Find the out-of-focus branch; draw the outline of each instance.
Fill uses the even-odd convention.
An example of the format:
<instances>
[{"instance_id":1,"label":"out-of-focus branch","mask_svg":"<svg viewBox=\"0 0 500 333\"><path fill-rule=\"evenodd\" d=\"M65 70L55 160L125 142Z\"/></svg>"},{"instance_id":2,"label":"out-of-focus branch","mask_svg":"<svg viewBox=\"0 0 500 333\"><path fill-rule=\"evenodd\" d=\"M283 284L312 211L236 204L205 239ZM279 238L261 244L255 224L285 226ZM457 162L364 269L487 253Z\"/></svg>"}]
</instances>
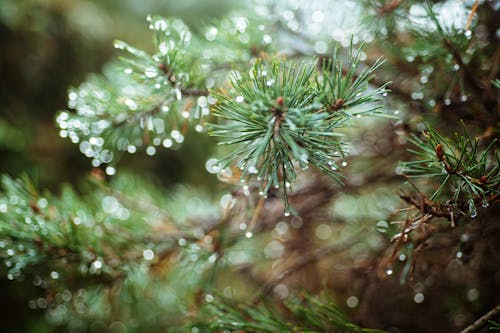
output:
<instances>
[{"instance_id":1,"label":"out-of-focus branch","mask_svg":"<svg viewBox=\"0 0 500 333\"><path fill-rule=\"evenodd\" d=\"M460 332L463 333L469 333L478 332L483 326L487 324L488 320L490 320L496 317L500 316L500 305L497 305L497 306L478 319L473 323L465 328L465 329Z\"/></svg>"}]
</instances>

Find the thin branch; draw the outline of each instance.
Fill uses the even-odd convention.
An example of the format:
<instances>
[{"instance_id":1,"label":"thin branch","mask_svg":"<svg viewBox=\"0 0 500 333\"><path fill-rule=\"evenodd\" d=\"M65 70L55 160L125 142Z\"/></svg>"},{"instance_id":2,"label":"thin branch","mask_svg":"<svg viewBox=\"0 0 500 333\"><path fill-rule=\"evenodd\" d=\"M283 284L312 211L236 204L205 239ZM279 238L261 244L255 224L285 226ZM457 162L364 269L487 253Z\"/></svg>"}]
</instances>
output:
<instances>
[{"instance_id":1,"label":"thin branch","mask_svg":"<svg viewBox=\"0 0 500 333\"><path fill-rule=\"evenodd\" d=\"M469 333L478 332L483 326L487 324L488 320L492 319L498 316L500 316L500 305L497 305L497 306L484 315L478 319L473 323L460 332L461 333Z\"/></svg>"},{"instance_id":2,"label":"thin branch","mask_svg":"<svg viewBox=\"0 0 500 333\"><path fill-rule=\"evenodd\" d=\"M477 10L479 2L479 0L475 0L475 2L472 7L471 12L469 15L466 25L464 29L467 30L469 30L474 16Z\"/></svg>"}]
</instances>

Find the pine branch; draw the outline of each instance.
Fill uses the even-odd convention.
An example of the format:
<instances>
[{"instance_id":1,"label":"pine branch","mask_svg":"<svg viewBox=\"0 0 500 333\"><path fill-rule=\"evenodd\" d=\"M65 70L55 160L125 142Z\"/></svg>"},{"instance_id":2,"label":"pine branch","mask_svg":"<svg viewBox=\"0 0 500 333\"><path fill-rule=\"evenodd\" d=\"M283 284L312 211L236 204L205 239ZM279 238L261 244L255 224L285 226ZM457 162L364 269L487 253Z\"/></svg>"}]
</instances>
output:
<instances>
[{"instance_id":1,"label":"pine branch","mask_svg":"<svg viewBox=\"0 0 500 333\"><path fill-rule=\"evenodd\" d=\"M212 125L211 135L220 137L222 145L234 145L238 147L220 161L220 168L224 169L231 165L237 165L241 170L241 180L246 181L254 174L260 182L259 193L265 198L268 194L271 188L281 188L281 193L285 203L285 215L293 211L288 202L288 189L296 179L296 168L309 169L309 163L338 182L342 180L336 160L344 155L343 143L339 139L338 128L346 127L351 117L377 114L379 107L370 103L380 101L380 95L385 94L385 85L374 90L368 90L368 83L373 77L373 73L383 62L378 62L371 67L356 74L359 63L359 52L352 56L352 44L346 70L335 54L332 61L323 63L322 73L318 73L314 66L275 59L269 62L257 61L249 73L231 77L232 90L213 93L221 102L215 106L215 115L222 123ZM367 109L358 111L355 107L367 105Z\"/></svg>"},{"instance_id":2,"label":"pine branch","mask_svg":"<svg viewBox=\"0 0 500 333\"><path fill-rule=\"evenodd\" d=\"M495 148L498 144L494 138L484 149L479 149L479 140L471 138L468 133L464 136L456 134L455 140L451 140L442 136L428 125L423 134L423 138L414 135L409 140L417 148L408 150L420 159L415 161L402 163L404 175L415 178L436 178L439 182L439 186L429 199L433 200L441 196L444 191L449 196L449 186L454 182L455 188L452 194L452 201L456 203L465 193L470 203L471 215L475 215L475 200L483 200L484 206L488 205L489 198L499 193L500 175L500 159Z\"/></svg>"},{"instance_id":3,"label":"pine branch","mask_svg":"<svg viewBox=\"0 0 500 333\"><path fill-rule=\"evenodd\" d=\"M243 330L247 332L281 332L285 333L306 332L314 333L325 332L343 332L347 333L362 332L380 333L384 331L362 328L350 322L328 296L316 297L307 295L299 297L292 297L283 304L286 315L277 310L274 306L266 302L259 302L259 304L237 303L229 299L220 297L215 298L211 295L210 302L205 306L209 320L191 326L210 332L218 332L222 330Z\"/></svg>"}]
</instances>

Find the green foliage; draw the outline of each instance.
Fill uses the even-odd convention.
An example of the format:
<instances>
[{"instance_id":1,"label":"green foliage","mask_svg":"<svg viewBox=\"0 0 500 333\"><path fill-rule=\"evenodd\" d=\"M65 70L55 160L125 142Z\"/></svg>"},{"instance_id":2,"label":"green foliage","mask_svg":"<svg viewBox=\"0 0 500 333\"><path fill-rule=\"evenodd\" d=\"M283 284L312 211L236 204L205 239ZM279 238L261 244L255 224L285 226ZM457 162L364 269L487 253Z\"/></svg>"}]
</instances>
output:
<instances>
[{"instance_id":1,"label":"green foliage","mask_svg":"<svg viewBox=\"0 0 500 333\"><path fill-rule=\"evenodd\" d=\"M30 301L31 308L47 309L47 317L50 323L81 329L96 324L107 327L116 321L133 331L140 332L150 328L157 331L164 327L184 324L179 318L179 313L185 313L197 289L203 286L212 263L208 258L213 253L190 239L198 239L207 225L218 219L218 214L201 195L186 188L181 188L170 195L162 193L143 180L122 176L110 187L95 179L87 185L86 195L79 195L67 185L62 190L59 197L49 193L39 194L29 180L16 180L3 176L3 190L0 196L0 232L2 236L0 256L5 265L1 272L10 280L32 280L35 287L43 289L47 297ZM169 310L160 318L155 311L161 307ZM168 268L169 274L159 274L154 271L161 271L163 266ZM170 260L178 262L173 268L169 268ZM194 196L198 199L194 202L189 200Z\"/></svg>"},{"instance_id":2,"label":"green foliage","mask_svg":"<svg viewBox=\"0 0 500 333\"><path fill-rule=\"evenodd\" d=\"M424 10L422 14L413 18L416 22L411 26L416 40L408 50L412 55L422 57L424 62L439 62L445 59L449 62L453 59L456 53L460 54L465 52L471 44L471 39L472 35L471 31L464 31L463 27L458 27L453 23L445 23L439 19L433 8L428 2L422 5Z\"/></svg>"},{"instance_id":3,"label":"green foliage","mask_svg":"<svg viewBox=\"0 0 500 333\"><path fill-rule=\"evenodd\" d=\"M317 88L320 93L320 101L328 110L334 112L338 110L344 110L356 107L369 105L368 109L363 112L353 112L349 114L353 116L361 115L365 112L371 114L380 113L381 106L372 104L381 100L383 96L387 96L387 92L386 87L388 83L374 89L369 89L369 82L375 77L374 72L383 65L384 60L378 59L372 66L360 70L360 57L364 44L360 46L354 55L352 41L349 48L349 52L346 65L344 66L341 59L338 55L338 48L335 49L332 59L323 62L322 72L322 76L317 82ZM339 118L345 115L334 114Z\"/></svg>"},{"instance_id":4,"label":"green foliage","mask_svg":"<svg viewBox=\"0 0 500 333\"><path fill-rule=\"evenodd\" d=\"M495 88L500 89L500 79L497 79L493 81L492 82Z\"/></svg>"},{"instance_id":5,"label":"green foliage","mask_svg":"<svg viewBox=\"0 0 500 333\"><path fill-rule=\"evenodd\" d=\"M221 144L239 146L220 161L223 169L234 163L242 171L240 179L244 180L254 174L260 182L259 194L266 198L271 188L281 188L287 215L289 210L287 194L291 185L297 179L296 166L306 171L310 164L340 183L342 179L336 159L344 156L345 152L338 129L349 125L350 117L376 114L379 106L370 103L379 101L381 95L385 94L385 85L372 90L368 89L368 83L373 77L373 72L383 63L379 61L370 68L359 71L359 51L353 56L351 44L347 66L343 66L336 53L331 61L324 61L320 74L314 65L274 59L268 62L257 61L248 74L235 73L231 78L231 90L213 93L219 102L215 107L215 116L225 122L213 125L211 134L221 138ZM366 106L365 110L353 109L360 106Z\"/></svg>"},{"instance_id":6,"label":"green foliage","mask_svg":"<svg viewBox=\"0 0 500 333\"><path fill-rule=\"evenodd\" d=\"M492 320L488 321L489 325L490 323L489 330L496 331L500 330L500 323L493 321L490 321Z\"/></svg>"},{"instance_id":7,"label":"green foliage","mask_svg":"<svg viewBox=\"0 0 500 333\"><path fill-rule=\"evenodd\" d=\"M407 150L418 158L418 160L402 164L404 173L410 178L434 178L439 186L431 196L429 200L434 200L442 197L447 198L451 195L452 199L456 204L460 199L468 199L470 212L472 217L476 217L475 201L482 201L485 208L488 204L489 199L494 195L500 193L498 186L500 182L500 161L498 151L498 144L496 139L492 140L487 146L480 145L479 139L471 137L466 130L466 135L455 134L455 140L444 137L428 125L421 137L414 135L408 140L416 147Z\"/></svg>"},{"instance_id":8,"label":"green foliage","mask_svg":"<svg viewBox=\"0 0 500 333\"><path fill-rule=\"evenodd\" d=\"M361 296L364 303L356 318L391 329L393 319L408 309L434 314L436 307L418 304L429 300L444 303L447 318L432 325L456 325L480 307L496 268L480 257L486 252L494 258L496 242L488 240L474 248L473 264L466 264L466 248L479 235L495 240L494 216L481 223L460 226L460 235L450 232L447 237L433 237L449 229L450 223L431 223L434 219L449 220L454 227L454 216L477 215L477 207L498 203L500 175L496 122L498 101L490 86L500 87L496 74L496 49L488 44L488 38L496 38L488 22L476 24L472 10L467 28L445 21L440 2L367 0L359 3L318 1L317 6L259 1L254 13L233 13L206 26L190 29L180 20L151 16L147 17L154 43L148 52L121 41L114 42L122 55L104 68L103 74L90 76L85 83L69 91L68 109L57 116L60 136L70 139L92 162L93 181L80 192L65 185L59 195L38 192L32 182L5 177L0 198L0 273L16 283L34 284L37 294L28 303L32 309L44 309L49 323L67 331L194 332L377 332L354 325L328 297L318 296L274 298L261 292L283 283L292 296L302 292L304 277L333 290L338 301L347 294ZM205 167L233 185L216 205L198 190L178 185L166 192L144 180L142 168L139 177L115 176L109 186L100 168L112 177L122 152L134 153L143 148L151 156L162 146L177 150L192 130L204 132L205 121L210 123L210 133L220 141L222 159ZM394 187L400 183L393 173L404 139L392 135L392 131L414 130L405 122L431 105L434 118L454 125L453 120L467 114L472 130L483 133L480 139L467 134L448 138L429 127L420 135L410 134L412 161L402 164L404 174L430 185L432 195L400 195L411 206L398 216ZM356 11L367 10L365 31L353 37L328 16L345 5L346 21L357 21ZM398 267L404 267L399 283L412 280L418 262L426 262L416 276L430 276L412 285L414 297L401 294L385 298L385 291L403 290L390 277ZM349 130L357 117L379 115L396 106L394 113L409 115L393 123L367 122L356 132ZM0 121L0 144L21 150L28 146L7 122ZM445 283L458 264L471 275L469 292ZM457 291L456 300L466 294L471 306L448 305L449 295ZM386 79L395 80L394 95L382 110L381 103L387 93ZM381 259L391 237L395 245L389 260ZM261 296L257 304L240 301L254 291ZM438 256L451 247L461 249L452 259ZM436 241L431 247L434 262L425 261L425 247ZM189 152L169 152L175 158L189 160ZM354 156L346 173L338 170L348 165L345 156L352 151ZM353 312L358 305L357 296L346 300ZM490 279L482 288L470 285L483 278ZM394 323L395 329L403 328L420 323ZM405 215L390 228L386 220ZM214 297L220 286L229 298ZM329 50L336 41L346 49ZM374 303L384 311L366 311ZM168 171L179 167L169 159ZM387 58L391 66L384 66L380 56ZM0 14L0 21L8 21L8 15ZM371 43L365 54L363 41ZM251 194L255 188L261 197Z\"/></svg>"},{"instance_id":9,"label":"green foliage","mask_svg":"<svg viewBox=\"0 0 500 333\"><path fill-rule=\"evenodd\" d=\"M339 332L350 333L359 332L384 333L380 330L366 329L350 323L345 316L329 297L316 297L311 295L304 297L292 297L284 303L281 311L271 304L263 303L254 304L246 303L238 303L226 298L216 298L205 306L208 318L208 323L201 323L193 325L202 332L220 332L220 330L270 333L277 332L289 333L298 332L318 333L323 332ZM291 316L284 317L282 311L288 312Z\"/></svg>"},{"instance_id":10,"label":"green foliage","mask_svg":"<svg viewBox=\"0 0 500 333\"><path fill-rule=\"evenodd\" d=\"M79 144L81 153L92 159L92 165L96 167L102 164L115 164L122 152L135 153L139 147L146 147L147 155L154 155L158 146L169 148L179 146L183 141L189 126L194 126L197 131L202 131L203 127L199 122L202 117L209 114L206 92L202 83L205 79L199 59L188 47L191 37L190 30L179 20L169 20L159 17L148 17L153 36L156 53L152 56L121 41L115 42L115 47L127 52L127 57L121 57L119 62L107 66L103 75L93 75L77 89L70 89L68 106L77 112L61 112L57 118L61 136ZM108 169L110 174L114 174L114 169Z\"/></svg>"}]
</instances>

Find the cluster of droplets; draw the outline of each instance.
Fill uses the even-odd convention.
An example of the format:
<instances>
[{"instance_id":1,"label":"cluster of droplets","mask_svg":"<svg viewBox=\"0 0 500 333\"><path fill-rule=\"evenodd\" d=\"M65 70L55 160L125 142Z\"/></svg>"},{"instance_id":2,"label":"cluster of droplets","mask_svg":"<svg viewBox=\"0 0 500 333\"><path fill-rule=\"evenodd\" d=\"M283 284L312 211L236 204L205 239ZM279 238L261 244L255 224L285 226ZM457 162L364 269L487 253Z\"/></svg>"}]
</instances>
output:
<instances>
[{"instance_id":1,"label":"cluster of droplets","mask_svg":"<svg viewBox=\"0 0 500 333\"><path fill-rule=\"evenodd\" d=\"M169 20L159 17L148 16L148 21L156 37L157 53L152 56L121 41L115 41L115 47L127 52L131 59L123 58L124 65L114 64L105 68L103 76L92 76L77 89L70 90L68 97L68 107L76 112L63 111L56 117L61 137L68 138L74 143L78 143L81 152L92 160L92 165L97 167L103 164L115 163L121 152L134 153L143 146L148 155L155 155L158 146L169 148L175 148L184 141L184 134L179 129L184 127L186 121L193 123L196 131L200 132L205 131L200 118L209 114L209 104L215 103L215 98L203 96L195 98L195 104L183 100L183 87L190 81L190 75L182 69L173 59L183 62L185 49L189 44L192 35L186 25L181 20ZM115 169L111 167L106 169L107 174L114 174Z\"/></svg>"},{"instance_id":2,"label":"cluster of droplets","mask_svg":"<svg viewBox=\"0 0 500 333\"><path fill-rule=\"evenodd\" d=\"M217 26L213 25L206 26L204 33L205 41L217 43L217 46L205 48L202 53L204 59L218 63L223 62L248 61L252 56L256 56L261 51L266 50L273 41L273 39L266 25L258 23L258 21L250 20L244 15L235 13L226 18L222 19Z\"/></svg>"},{"instance_id":3,"label":"cluster of droplets","mask_svg":"<svg viewBox=\"0 0 500 333\"><path fill-rule=\"evenodd\" d=\"M454 29L458 30L467 25L467 22L470 12L466 2L459 2L451 0L442 2L432 5L432 9L435 14L440 26L446 30L450 30ZM437 30L436 24L427 14L427 9L425 8L425 4L416 3L416 4L411 5L408 13L411 23L419 28L429 32ZM470 38L471 36L470 30L464 31L462 30L466 38Z\"/></svg>"},{"instance_id":4,"label":"cluster of droplets","mask_svg":"<svg viewBox=\"0 0 500 333\"><path fill-rule=\"evenodd\" d=\"M298 43L292 34L284 34L282 41L293 48L313 50L319 54L325 54L331 51L332 41L340 42L345 47L350 45L351 36L355 36L353 42L355 44L364 41L370 42L375 37L366 29L360 29L359 21L363 12L363 7L358 3L354 1L343 1L339 2L325 1L305 2L307 1L279 1L272 3L272 7L267 3L256 7L257 14L265 18L270 18L281 21L284 27L294 33L299 33L308 39L314 42L308 43Z\"/></svg>"},{"instance_id":5,"label":"cluster of droplets","mask_svg":"<svg viewBox=\"0 0 500 333\"><path fill-rule=\"evenodd\" d=\"M105 164L114 164L122 152L134 153L143 146L148 155L155 155L158 145L167 148L177 148L184 140L184 134L177 129L186 121L195 123L194 129L199 132L205 131L200 119L210 113L209 106L217 101L211 96L201 96L196 98L194 106L189 109L184 108L177 98L159 97L147 87L122 76L130 76L126 72L115 73L119 69L115 68L111 76L116 78L111 90L104 79L96 77L92 78L77 89L70 90L68 97L68 106L77 112L64 111L59 113L56 120L59 128L61 137L69 138L73 143L77 143L82 154L91 159L91 163L95 167ZM157 96L156 104L146 99L147 96ZM110 175L115 173L114 167L107 167L106 172Z\"/></svg>"}]
</instances>

